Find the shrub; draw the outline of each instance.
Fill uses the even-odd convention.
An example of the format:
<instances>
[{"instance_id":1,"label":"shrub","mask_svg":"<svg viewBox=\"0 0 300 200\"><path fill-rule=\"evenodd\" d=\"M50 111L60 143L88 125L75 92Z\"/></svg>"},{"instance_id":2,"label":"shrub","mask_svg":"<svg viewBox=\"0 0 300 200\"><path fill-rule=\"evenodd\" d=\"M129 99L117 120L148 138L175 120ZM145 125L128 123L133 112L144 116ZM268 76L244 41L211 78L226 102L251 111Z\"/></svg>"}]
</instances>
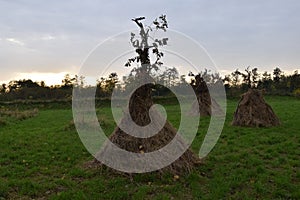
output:
<instances>
[{"instance_id":1,"label":"shrub","mask_svg":"<svg viewBox=\"0 0 300 200\"><path fill-rule=\"evenodd\" d=\"M299 97L300 97L300 88L296 89L295 89L293 93L294 96Z\"/></svg>"}]
</instances>

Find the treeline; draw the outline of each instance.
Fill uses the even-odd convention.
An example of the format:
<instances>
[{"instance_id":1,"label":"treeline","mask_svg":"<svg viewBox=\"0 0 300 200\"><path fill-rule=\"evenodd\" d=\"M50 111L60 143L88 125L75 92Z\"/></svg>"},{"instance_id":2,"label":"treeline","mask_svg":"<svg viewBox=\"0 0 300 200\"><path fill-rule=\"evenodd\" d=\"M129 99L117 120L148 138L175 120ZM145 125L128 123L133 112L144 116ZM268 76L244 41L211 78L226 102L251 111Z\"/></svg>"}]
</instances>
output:
<instances>
[{"instance_id":1,"label":"treeline","mask_svg":"<svg viewBox=\"0 0 300 200\"><path fill-rule=\"evenodd\" d=\"M0 101L25 100L52 100L67 99L72 97L72 88L81 86L87 88L96 87L96 97L101 98L106 98L111 96L113 89L120 93L130 87L134 84L135 72L134 68L128 76L119 77L117 73L112 73L107 77L102 77L97 80L97 86L88 86L85 82L85 78L81 76L73 76L66 74L60 85L51 86L47 86L44 81L39 82L35 82L29 79L17 80L11 81L7 84L0 85ZM222 81L224 84L226 91L228 97L236 97L245 92L250 88L254 88L263 89L267 94L282 95L292 95L300 97L300 75L297 70L293 74L287 75L280 68L276 68L271 72L266 72L260 73L257 68L251 68L249 67L244 70L238 70L238 69L222 78L219 74L210 72L209 70L205 70L199 73L209 85ZM185 75L179 75L178 70L174 67L172 68L164 68L163 70L153 69L152 75L158 84L154 85L153 91L153 95L158 96L165 96L171 93L167 88L178 87L182 87L188 84L193 84L193 78L191 77L191 82L187 82L187 76ZM194 76L190 72L188 76ZM167 87L165 87L161 85L166 85Z\"/></svg>"},{"instance_id":2,"label":"treeline","mask_svg":"<svg viewBox=\"0 0 300 200\"><path fill-rule=\"evenodd\" d=\"M72 89L81 79L76 76L72 77L67 73L62 81L62 84L53 86L46 86L44 81L39 82L35 82L29 79L17 80L10 81L8 84L4 84L0 85L0 101L26 100L43 100L64 99L71 98L72 94Z\"/></svg>"},{"instance_id":3,"label":"treeline","mask_svg":"<svg viewBox=\"0 0 300 200\"><path fill-rule=\"evenodd\" d=\"M117 73L112 73L107 77L100 77L97 81L96 86L89 86L86 82L85 78L77 75L73 76L66 74L60 85L51 86L47 86L44 81L39 82L35 82L29 79L17 80L10 81L8 84L4 84L0 85L0 101L27 100L50 100L71 99L72 95L72 91L74 87L82 87L86 89L95 89L97 98L109 98L114 90L121 92L133 86L135 81L135 72L136 68L134 68L128 76L124 76L120 79ZM169 87L176 87L181 85L179 84L188 84L185 80L185 76L178 77L180 76L176 68L166 68L163 70L159 70L155 67L152 67L150 71L155 78L158 83L167 85ZM164 96L170 93L168 89L159 85L155 85L154 95Z\"/></svg>"},{"instance_id":4,"label":"treeline","mask_svg":"<svg viewBox=\"0 0 300 200\"><path fill-rule=\"evenodd\" d=\"M300 97L300 75L297 70L292 74L288 75L283 72L280 68L276 68L270 73L266 71L262 73L258 72L258 68L253 68L247 67L244 71L236 70L230 74L225 76L223 80L226 91L227 96L231 97L235 97L245 92L250 88L255 88L263 90L266 94L273 95L287 95L291 96L291 95L295 96Z\"/></svg>"}]
</instances>

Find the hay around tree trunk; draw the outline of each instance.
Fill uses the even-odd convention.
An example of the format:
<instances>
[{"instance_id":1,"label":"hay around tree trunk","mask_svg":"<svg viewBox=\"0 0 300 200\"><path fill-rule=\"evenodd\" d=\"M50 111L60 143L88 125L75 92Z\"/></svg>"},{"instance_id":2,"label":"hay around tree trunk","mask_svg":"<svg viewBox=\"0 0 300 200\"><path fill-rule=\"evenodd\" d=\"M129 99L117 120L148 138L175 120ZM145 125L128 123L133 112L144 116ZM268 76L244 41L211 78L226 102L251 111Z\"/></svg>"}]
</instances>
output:
<instances>
[{"instance_id":1,"label":"hay around tree trunk","mask_svg":"<svg viewBox=\"0 0 300 200\"><path fill-rule=\"evenodd\" d=\"M201 117L204 116L210 116L212 115L212 111L214 111L214 115L223 115L224 113L222 109L218 103L209 95L209 92L204 92L206 93L201 93L197 95L197 100L194 101L189 112L189 115L194 116L199 116L199 113ZM198 103L198 107L197 105Z\"/></svg>"},{"instance_id":2,"label":"hay around tree trunk","mask_svg":"<svg viewBox=\"0 0 300 200\"><path fill-rule=\"evenodd\" d=\"M270 105L267 104L264 99L262 93L262 91L255 89L250 89L245 93L243 94L240 101L234 114L232 125L237 126L260 127L268 127L281 125L279 119L275 114L273 110Z\"/></svg>"},{"instance_id":3,"label":"hay around tree trunk","mask_svg":"<svg viewBox=\"0 0 300 200\"><path fill-rule=\"evenodd\" d=\"M220 115L223 115L224 113L222 109L215 99L211 98L207 85L203 78L202 78L199 73L195 78L195 82L194 80L195 85L192 84L192 88L193 87L196 94L197 98L193 103L190 110L189 115L194 116L204 116ZM211 112L213 111L214 113Z\"/></svg>"},{"instance_id":4,"label":"hay around tree trunk","mask_svg":"<svg viewBox=\"0 0 300 200\"><path fill-rule=\"evenodd\" d=\"M116 127L114 131L110 137L109 136L110 141L116 145L120 148L130 152L138 153L142 154L159 150L171 142L177 133L177 131L167 120L162 129L155 135L151 137L147 138L138 138L128 134L118 127ZM125 113L124 117L121 121L121 123L127 123L127 120L130 120L130 116L133 121L140 126L144 126L150 123L149 110L153 103L151 96L151 87L145 85L135 91L132 96L129 102L129 112ZM188 174L193 169L200 164L200 159L191 149L187 149L184 154L179 157L175 162L166 167L156 171L156 172L161 173L170 173L175 175L184 174ZM96 157L100 157L108 151L110 147L105 146L99 152ZM104 167L96 158L93 162L93 165ZM178 136L179 143L184 145L185 141Z\"/></svg>"}]
</instances>

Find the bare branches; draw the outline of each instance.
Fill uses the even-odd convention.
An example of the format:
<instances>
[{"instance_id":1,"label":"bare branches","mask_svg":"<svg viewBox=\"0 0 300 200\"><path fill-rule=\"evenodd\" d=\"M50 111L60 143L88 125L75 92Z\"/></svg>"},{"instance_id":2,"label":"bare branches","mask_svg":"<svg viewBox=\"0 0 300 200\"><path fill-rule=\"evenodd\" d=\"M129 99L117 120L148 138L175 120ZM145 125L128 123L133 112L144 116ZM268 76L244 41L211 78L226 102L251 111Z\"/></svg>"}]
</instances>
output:
<instances>
[{"instance_id":1,"label":"bare branches","mask_svg":"<svg viewBox=\"0 0 300 200\"><path fill-rule=\"evenodd\" d=\"M153 23L156 27L156 29L160 29L164 31L166 31L167 27L168 29L168 24L166 19L166 15L162 15L158 18L160 19L155 19L155 21L153 21Z\"/></svg>"},{"instance_id":2,"label":"bare branches","mask_svg":"<svg viewBox=\"0 0 300 200\"><path fill-rule=\"evenodd\" d=\"M168 44L168 38L157 39L153 39L151 43L153 44L149 45L149 40L150 36L148 35L154 30L149 26L144 26L144 25L141 21L145 19L145 17L140 17L136 18L133 18L132 21L133 21L137 24L140 29L139 35L138 37L135 33L131 33L130 41L132 45L136 50L138 56L128 59L128 60L125 64L126 67L130 67L133 62L144 64L148 64L151 66L150 62L149 53L149 49L153 48L152 51L156 58L154 65L159 65L159 66L163 64L160 60L164 55L163 53L159 51L159 47L164 46ZM160 17L153 22L153 23L158 31L158 29L165 31L168 27L167 21L166 19L166 15L161 15Z\"/></svg>"},{"instance_id":3,"label":"bare branches","mask_svg":"<svg viewBox=\"0 0 300 200\"><path fill-rule=\"evenodd\" d=\"M145 17L140 17L136 18L133 18L132 21L133 21L141 28L143 28L143 25L140 21L145 19Z\"/></svg>"}]
</instances>

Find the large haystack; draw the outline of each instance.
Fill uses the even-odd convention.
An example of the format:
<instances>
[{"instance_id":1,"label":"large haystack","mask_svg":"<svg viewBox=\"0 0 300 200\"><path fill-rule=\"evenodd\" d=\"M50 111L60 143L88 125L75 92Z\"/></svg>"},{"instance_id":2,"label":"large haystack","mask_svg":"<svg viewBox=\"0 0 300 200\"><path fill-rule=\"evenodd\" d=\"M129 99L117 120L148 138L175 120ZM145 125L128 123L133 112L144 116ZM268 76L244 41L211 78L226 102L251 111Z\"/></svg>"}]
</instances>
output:
<instances>
[{"instance_id":1,"label":"large haystack","mask_svg":"<svg viewBox=\"0 0 300 200\"><path fill-rule=\"evenodd\" d=\"M255 89L249 89L248 92L244 93L242 97L234 114L234 118L232 124L233 125L238 126L261 127L268 127L280 125L280 122L278 118L275 114L273 110L265 101L262 94L262 91Z\"/></svg>"},{"instance_id":2,"label":"large haystack","mask_svg":"<svg viewBox=\"0 0 300 200\"><path fill-rule=\"evenodd\" d=\"M131 152L149 155L148 153L156 151L169 144L173 138L179 143L173 151L165 152L162 159L167 159L173 155L179 155L174 158L176 158L181 155L177 160L168 166L158 171L161 172L170 172L176 174L188 173L193 167L199 163L199 157L190 150L186 148L185 141L179 137L175 136L177 132L168 121L167 123L161 125L162 129L155 131L156 134L148 138L146 137L135 137L129 134L136 130L127 130L128 134L121 129L122 123L128 126L132 129L130 124L132 121L136 124L143 127L151 124L151 119L149 113L150 109L154 103L151 96L152 92L151 84L136 84L141 86L132 93L129 103L129 107L119 125L110 137L110 141L122 149ZM145 27L141 21L145 19L145 17L131 19L137 24L140 29L139 33L139 37L136 38L134 33L131 33L131 40L132 46L136 49L137 57L129 59L125 66L129 67L133 61L141 64L141 66L133 70L135 77L135 82L145 83L146 79L149 83L154 83L150 75L153 68L157 68L163 63L159 61L164 54L158 50L158 46L166 45L168 38L161 40L156 39L154 43L148 43L149 33L153 29ZM165 31L168 27L166 17L167 16L163 15L153 22L156 28ZM114 145L105 145L100 151L96 157L99 158L108 154ZM151 65L149 51L152 52L156 59L155 63ZM125 160L124 163L120 163L120 165L127 165L131 160ZM176 152L183 152L179 150L186 150L184 154L176 154ZM143 160L135 154L134 159ZM155 166L160 166L149 162L147 164ZM150 131L144 131L141 135L147 134ZM114 159L118 159L119 154L116 154ZM158 116L158 111L154 111L156 116ZM136 163L144 167L143 163ZM158 118L157 122L162 121ZM127 170L131 172L136 170ZM154 167L153 170L158 168Z\"/></svg>"},{"instance_id":3,"label":"large haystack","mask_svg":"<svg viewBox=\"0 0 300 200\"><path fill-rule=\"evenodd\" d=\"M178 137L177 131L167 120L162 129L155 135L151 137L147 138L138 138L128 134L124 132L121 128L117 127L109 138L111 142L118 146L120 148L130 152L138 153L142 154L151 152L156 151L162 148L170 143L174 138L180 145L176 149L177 151L184 148L186 142L180 137ZM122 118L121 123L130 123L131 119L138 125L143 126L148 125L151 121L149 114L149 110L153 103L151 96L151 86L145 85L135 91L132 96L129 103L129 112L126 112L123 119ZM189 149L187 149L184 154L180 156L177 160L168 166L162 169L158 170L159 173L171 173L176 175L189 173L195 166L199 165L200 161L199 157ZM111 150L111 146L107 145L98 153L97 158L100 158L109 151ZM157 116L155 123L159 123L160 119L160 113L154 109L154 115ZM170 152L168 153L172 154L175 152ZM95 161L96 163L100 163L96 160ZM177 134L177 137L174 136Z\"/></svg>"},{"instance_id":4,"label":"large haystack","mask_svg":"<svg viewBox=\"0 0 300 200\"><path fill-rule=\"evenodd\" d=\"M212 114L212 110L214 110L214 114L216 115L220 115L224 114L224 113L220 106L211 96L209 92L209 90L206 83L199 73L197 76L196 74L195 81L191 83L193 87L197 97L197 101L194 101L190 110L189 114L193 116L203 116L211 116Z\"/></svg>"}]
</instances>

